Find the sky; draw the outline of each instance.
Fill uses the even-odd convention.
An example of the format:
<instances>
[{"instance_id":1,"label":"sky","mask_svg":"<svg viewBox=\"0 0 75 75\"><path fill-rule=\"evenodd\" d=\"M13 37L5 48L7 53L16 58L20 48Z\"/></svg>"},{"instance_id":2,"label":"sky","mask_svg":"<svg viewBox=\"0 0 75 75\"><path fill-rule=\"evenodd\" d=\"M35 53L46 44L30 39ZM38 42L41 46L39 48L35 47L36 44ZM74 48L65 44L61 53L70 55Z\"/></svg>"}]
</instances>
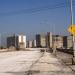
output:
<instances>
[{"instance_id":1,"label":"sky","mask_svg":"<svg viewBox=\"0 0 75 75\"><path fill-rule=\"evenodd\" d=\"M53 34L57 34L66 35L68 34L68 31L67 30L71 22L70 15L71 17L70 13L69 0L0 0L0 33L2 34L13 33L20 34L22 33L30 37L30 36L34 35L38 33L41 33L52 32ZM75 7L74 5L75 3L75 1L73 0L73 13L75 19ZM74 18L74 23L75 25L75 20Z\"/></svg>"}]
</instances>

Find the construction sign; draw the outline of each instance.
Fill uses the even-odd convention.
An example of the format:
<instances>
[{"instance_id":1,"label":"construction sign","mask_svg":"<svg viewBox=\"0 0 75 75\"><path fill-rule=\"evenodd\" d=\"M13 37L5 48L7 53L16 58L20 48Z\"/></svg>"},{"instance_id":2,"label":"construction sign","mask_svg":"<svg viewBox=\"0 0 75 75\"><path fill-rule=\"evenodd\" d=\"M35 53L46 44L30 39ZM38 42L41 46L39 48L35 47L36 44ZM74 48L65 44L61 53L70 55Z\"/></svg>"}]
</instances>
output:
<instances>
[{"instance_id":1,"label":"construction sign","mask_svg":"<svg viewBox=\"0 0 75 75\"><path fill-rule=\"evenodd\" d=\"M73 35L75 36L75 25L70 25L68 29L68 33L69 32Z\"/></svg>"}]
</instances>

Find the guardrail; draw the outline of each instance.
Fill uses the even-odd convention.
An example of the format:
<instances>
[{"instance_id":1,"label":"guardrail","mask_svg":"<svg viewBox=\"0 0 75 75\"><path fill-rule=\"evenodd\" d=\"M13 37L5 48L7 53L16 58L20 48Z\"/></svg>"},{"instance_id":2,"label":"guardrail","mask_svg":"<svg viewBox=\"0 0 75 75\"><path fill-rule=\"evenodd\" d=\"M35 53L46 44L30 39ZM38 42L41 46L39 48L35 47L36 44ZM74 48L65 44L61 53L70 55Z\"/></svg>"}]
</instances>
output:
<instances>
[{"instance_id":1,"label":"guardrail","mask_svg":"<svg viewBox=\"0 0 75 75\"><path fill-rule=\"evenodd\" d=\"M57 48L57 51L60 51L66 53L74 55L73 54L73 49L63 49Z\"/></svg>"}]
</instances>

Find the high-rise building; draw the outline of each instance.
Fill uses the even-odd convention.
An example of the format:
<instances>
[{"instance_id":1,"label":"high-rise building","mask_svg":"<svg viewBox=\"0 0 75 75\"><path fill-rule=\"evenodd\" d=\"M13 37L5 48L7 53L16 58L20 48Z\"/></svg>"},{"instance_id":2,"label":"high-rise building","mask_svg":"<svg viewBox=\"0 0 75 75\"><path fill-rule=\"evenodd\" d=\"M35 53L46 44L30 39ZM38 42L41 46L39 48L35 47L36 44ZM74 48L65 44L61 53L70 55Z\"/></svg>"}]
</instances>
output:
<instances>
[{"instance_id":1,"label":"high-rise building","mask_svg":"<svg viewBox=\"0 0 75 75\"><path fill-rule=\"evenodd\" d=\"M13 47L18 48L18 36L15 35L7 37L7 48Z\"/></svg>"},{"instance_id":2,"label":"high-rise building","mask_svg":"<svg viewBox=\"0 0 75 75\"><path fill-rule=\"evenodd\" d=\"M32 41L29 41L29 48L32 48Z\"/></svg>"},{"instance_id":3,"label":"high-rise building","mask_svg":"<svg viewBox=\"0 0 75 75\"><path fill-rule=\"evenodd\" d=\"M20 49L25 49L26 47L26 36L24 35L18 35L18 44Z\"/></svg>"},{"instance_id":4,"label":"high-rise building","mask_svg":"<svg viewBox=\"0 0 75 75\"><path fill-rule=\"evenodd\" d=\"M26 41L26 48L30 47L29 46L29 41Z\"/></svg>"},{"instance_id":5,"label":"high-rise building","mask_svg":"<svg viewBox=\"0 0 75 75\"><path fill-rule=\"evenodd\" d=\"M53 35L53 47L59 48L63 48L63 37L59 35Z\"/></svg>"},{"instance_id":6,"label":"high-rise building","mask_svg":"<svg viewBox=\"0 0 75 75\"><path fill-rule=\"evenodd\" d=\"M72 41L73 37L74 36L69 35L71 36L67 36L67 48L72 48L73 46L73 39Z\"/></svg>"},{"instance_id":7,"label":"high-rise building","mask_svg":"<svg viewBox=\"0 0 75 75\"><path fill-rule=\"evenodd\" d=\"M52 42L53 44L52 39L52 33L51 32L47 32L46 39L46 45L48 48L52 48Z\"/></svg>"},{"instance_id":8,"label":"high-rise building","mask_svg":"<svg viewBox=\"0 0 75 75\"><path fill-rule=\"evenodd\" d=\"M7 37L7 48L12 47L13 47L21 49L25 49L26 47L26 36L24 35L20 35L16 36L18 35L15 35Z\"/></svg>"},{"instance_id":9,"label":"high-rise building","mask_svg":"<svg viewBox=\"0 0 75 75\"><path fill-rule=\"evenodd\" d=\"M63 36L63 48L67 48L67 36Z\"/></svg>"},{"instance_id":10,"label":"high-rise building","mask_svg":"<svg viewBox=\"0 0 75 75\"><path fill-rule=\"evenodd\" d=\"M46 47L46 38L45 34L37 34L36 37L36 46L39 47Z\"/></svg>"},{"instance_id":11,"label":"high-rise building","mask_svg":"<svg viewBox=\"0 0 75 75\"><path fill-rule=\"evenodd\" d=\"M33 41L27 41L27 48L32 48L33 46Z\"/></svg>"},{"instance_id":12,"label":"high-rise building","mask_svg":"<svg viewBox=\"0 0 75 75\"><path fill-rule=\"evenodd\" d=\"M32 47L36 47L36 40L33 40L32 43Z\"/></svg>"}]
</instances>

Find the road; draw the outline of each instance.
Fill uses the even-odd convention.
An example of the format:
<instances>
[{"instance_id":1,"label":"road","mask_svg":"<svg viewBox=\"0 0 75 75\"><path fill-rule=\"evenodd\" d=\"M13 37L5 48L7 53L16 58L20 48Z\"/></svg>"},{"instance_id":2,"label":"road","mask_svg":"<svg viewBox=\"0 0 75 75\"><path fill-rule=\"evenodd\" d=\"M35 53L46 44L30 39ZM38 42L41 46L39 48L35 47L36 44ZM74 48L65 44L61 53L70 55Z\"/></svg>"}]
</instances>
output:
<instances>
[{"instance_id":1,"label":"road","mask_svg":"<svg viewBox=\"0 0 75 75\"><path fill-rule=\"evenodd\" d=\"M45 52L43 53L42 51L42 53L39 51L15 51L11 52L6 52L0 53L0 75L75 75L75 74L70 67L66 66L63 62L56 57L50 53Z\"/></svg>"}]
</instances>

